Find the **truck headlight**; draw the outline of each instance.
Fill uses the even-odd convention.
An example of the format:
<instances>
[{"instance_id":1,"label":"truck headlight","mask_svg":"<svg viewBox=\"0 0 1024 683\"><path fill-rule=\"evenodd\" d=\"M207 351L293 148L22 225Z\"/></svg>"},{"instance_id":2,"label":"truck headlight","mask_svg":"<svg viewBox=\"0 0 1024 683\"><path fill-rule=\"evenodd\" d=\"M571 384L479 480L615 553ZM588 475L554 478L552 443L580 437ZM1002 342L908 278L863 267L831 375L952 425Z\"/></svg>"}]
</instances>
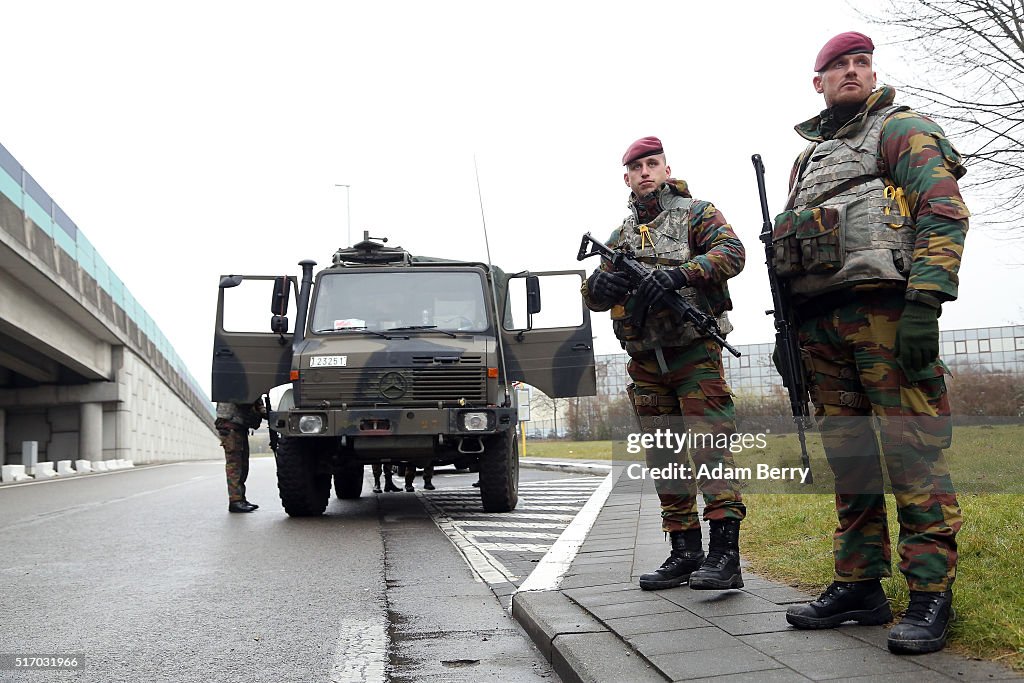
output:
<instances>
[{"instance_id":1,"label":"truck headlight","mask_svg":"<svg viewBox=\"0 0 1024 683\"><path fill-rule=\"evenodd\" d=\"M485 431L489 429L489 414L486 412L466 412L461 414L463 427L467 431Z\"/></svg>"},{"instance_id":2,"label":"truck headlight","mask_svg":"<svg viewBox=\"0 0 1024 683\"><path fill-rule=\"evenodd\" d=\"M301 415L298 421L298 432L305 434L317 434L323 431L323 418L319 415Z\"/></svg>"}]
</instances>

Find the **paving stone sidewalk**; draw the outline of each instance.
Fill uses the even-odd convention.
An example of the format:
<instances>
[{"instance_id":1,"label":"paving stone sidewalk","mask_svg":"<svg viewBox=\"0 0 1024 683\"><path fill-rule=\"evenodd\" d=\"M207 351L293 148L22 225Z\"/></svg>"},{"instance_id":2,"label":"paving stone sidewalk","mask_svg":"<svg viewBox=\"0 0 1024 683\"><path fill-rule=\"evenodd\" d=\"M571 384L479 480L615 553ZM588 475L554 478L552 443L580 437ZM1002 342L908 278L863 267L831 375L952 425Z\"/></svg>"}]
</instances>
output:
<instances>
[{"instance_id":1,"label":"paving stone sidewalk","mask_svg":"<svg viewBox=\"0 0 1024 683\"><path fill-rule=\"evenodd\" d=\"M630 480L616 466L614 487L558 590L520 592L513 597L513 616L521 623L564 681L775 681L837 680L858 682L944 680L973 681L1024 680L999 663L974 661L947 651L921 656L895 656L886 647L887 627L848 625L833 630L801 631L790 627L783 616L787 606L814 598L804 592L761 578L744 568L745 588L731 591L693 591L685 586L656 592L640 591L637 576L659 566L669 550L660 528L660 511L653 483Z\"/></svg>"}]
</instances>

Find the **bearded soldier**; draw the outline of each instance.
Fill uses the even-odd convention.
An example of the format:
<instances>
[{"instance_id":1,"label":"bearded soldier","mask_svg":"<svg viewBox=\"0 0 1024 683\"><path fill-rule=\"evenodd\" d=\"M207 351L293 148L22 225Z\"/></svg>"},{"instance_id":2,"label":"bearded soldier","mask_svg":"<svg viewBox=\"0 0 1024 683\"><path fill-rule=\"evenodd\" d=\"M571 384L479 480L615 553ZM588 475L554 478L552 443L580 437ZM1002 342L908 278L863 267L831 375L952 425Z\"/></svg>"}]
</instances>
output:
<instances>
[{"instance_id":1,"label":"bearded soldier","mask_svg":"<svg viewBox=\"0 0 1024 683\"><path fill-rule=\"evenodd\" d=\"M787 620L798 628L832 628L846 621L882 625L893 618L879 579L890 575L890 547L880 461L884 460L898 508L900 569L909 584L910 604L905 616L888 634L888 649L898 653L930 652L943 648L952 614L952 587L957 563L956 535L963 520L942 451L951 443L950 413L939 352L938 320L943 303L957 298L957 277L969 216L956 181L965 173L960 157L935 122L894 102L894 89L876 86L871 39L853 31L829 40L817 55L813 85L828 107L820 115L795 127L810 143L793 166L787 210L776 218L772 237L775 266L788 281L799 326L800 348L827 456L835 477L838 524L834 534L835 580L816 601L788 609Z\"/></svg>"},{"instance_id":2,"label":"bearded soldier","mask_svg":"<svg viewBox=\"0 0 1024 683\"><path fill-rule=\"evenodd\" d=\"M731 329L725 314L732 306L725 281L741 272L745 257L743 246L721 213L709 202L693 199L684 181L672 178L660 139L646 136L630 145L622 159L625 184L630 188L629 215L606 243L613 248L628 246L653 272L632 292L628 278L604 261L582 286L584 301L592 311L610 310L615 333L630 357L627 369L632 382L628 391L646 434L660 429L707 434L711 438L690 449L693 467L680 471L676 479L656 479L662 512L662 529L670 536L671 554L657 570L640 576L640 586L647 591L668 588L687 582L692 589L730 589L744 586L739 563L739 528L746 511L735 481L696 476L699 466L732 465L732 455L714 437L731 436L735 431L735 416L731 393L725 381L720 347L663 304L662 298L679 294L708 314L716 316L723 335ZM647 450L648 466L680 465L687 462L685 449L680 452ZM705 500L704 517L710 525L709 551L705 557L697 511L695 477Z\"/></svg>"}]
</instances>

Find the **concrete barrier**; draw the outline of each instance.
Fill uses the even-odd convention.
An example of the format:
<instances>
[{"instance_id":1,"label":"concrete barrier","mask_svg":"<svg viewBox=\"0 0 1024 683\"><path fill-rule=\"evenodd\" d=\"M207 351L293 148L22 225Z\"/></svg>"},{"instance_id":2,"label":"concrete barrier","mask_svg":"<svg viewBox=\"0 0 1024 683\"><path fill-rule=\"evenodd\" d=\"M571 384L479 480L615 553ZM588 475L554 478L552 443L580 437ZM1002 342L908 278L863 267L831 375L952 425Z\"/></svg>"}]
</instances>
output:
<instances>
[{"instance_id":1,"label":"concrete barrier","mask_svg":"<svg viewBox=\"0 0 1024 683\"><path fill-rule=\"evenodd\" d=\"M33 478L26 473L26 469L24 465L3 465L0 469L0 480L5 483L21 481L30 480Z\"/></svg>"},{"instance_id":2,"label":"concrete barrier","mask_svg":"<svg viewBox=\"0 0 1024 683\"><path fill-rule=\"evenodd\" d=\"M54 469L54 463L49 461L45 461L43 462L37 462L31 469L31 475L36 479L52 478L58 476L56 471Z\"/></svg>"},{"instance_id":3,"label":"concrete barrier","mask_svg":"<svg viewBox=\"0 0 1024 683\"><path fill-rule=\"evenodd\" d=\"M65 476L77 474L76 470L72 466L72 460L61 460L57 462L57 474L60 476Z\"/></svg>"},{"instance_id":4,"label":"concrete barrier","mask_svg":"<svg viewBox=\"0 0 1024 683\"><path fill-rule=\"evenodd\" d=\"M75 468L78 473L88 473L93 471L92 465L91 461L80 459L75 461Z\"/></svg>"}]
</instances>

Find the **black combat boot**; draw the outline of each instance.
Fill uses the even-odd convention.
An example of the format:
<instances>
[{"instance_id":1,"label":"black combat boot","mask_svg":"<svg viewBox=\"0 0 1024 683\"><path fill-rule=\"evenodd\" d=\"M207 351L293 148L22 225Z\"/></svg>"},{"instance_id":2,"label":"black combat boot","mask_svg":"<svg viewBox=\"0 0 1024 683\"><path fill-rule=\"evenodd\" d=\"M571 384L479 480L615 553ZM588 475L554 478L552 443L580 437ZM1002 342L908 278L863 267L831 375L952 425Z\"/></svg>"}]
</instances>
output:
<instances>
[{"instance_id":1,"label":"black combat boot","mask_svg":"<svg viewBox=\"0 0 1024 683\"><path fill-rule=\"evenodd\" d=\"M640 587L644 590L657 590L670 588L681 585L689 579L693 571L700 567L705 558L701 545L701 536L700 529L686 531L674 531L669 533L672 550L670 555L658 569L651 573L641 575L639 579Z\"/></svg>"},{"instance_id":2,"label":"black combat boot","mask_svg":"<svg viewBox=\"0 0 1024 683\"><path fill-rule=\"evenodd\" d=\"M834 628L847 621L854 621L866 625L882 625L892 620L892 612L879 579L853 582L833 582L818 599L807 604L788 607L786 618L791 625L801 629L817 629Z\"/></svg>"},{"instance_id":3,"label":"black combat boot","mask_svg":"<svg viewBox=\"0 0 1024 683\"><path fill-rule=\"evenodd\" d=\"M696 590L723 590L743 587L744 583L741 574L738 541L740 525L740 520L711 520L710 525L709 551L703 565L690 576L689 587Z\"/></svg>"},{"instance_id":4,"label":"black combat boot","mask_svg":"<svg viewBox=\"0 0 1024 683\"><path fill-rule=\"evenodd\" d=\"M910 602L907 610L900 622L891 629L888 638L888 647L891 652L899 654L917 654L934 652L943 649L947 636L949 623L956 616L952 606L952 594L950 590L939 592L910 591Z\"/></svg>"}]
</instances>

